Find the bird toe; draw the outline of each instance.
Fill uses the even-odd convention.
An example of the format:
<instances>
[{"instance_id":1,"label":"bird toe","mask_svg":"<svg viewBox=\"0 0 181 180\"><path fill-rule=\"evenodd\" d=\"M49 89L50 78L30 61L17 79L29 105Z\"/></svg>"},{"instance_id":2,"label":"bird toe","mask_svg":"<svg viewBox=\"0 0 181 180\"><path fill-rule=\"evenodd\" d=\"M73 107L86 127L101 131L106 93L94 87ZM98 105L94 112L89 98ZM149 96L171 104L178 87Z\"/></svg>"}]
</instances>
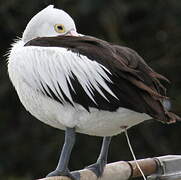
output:
<instances>
[{"instance_id":1,"label":"bird toe","mask_svg":"<svg viewBox=\"0 0 181 180\"><path fill-rule=\"evenodd\" d=\"M80 173L78 171L74 171L70 173L74 180L80 180Z\"/></svg>"},{"instance_id":2,"label":"bird toe","mask_svg":"<svg viewBox=\"0 0 181 180\"><path fill-rule=\"evenodd\" d=\"M103 163L97 163L99 162L96 163L91 165L85 168L91 170L92 172L96 174L97 177L101 177L103 173L105 165L107 164Z\"/></svg>"},{"instance_id":3,"label":"bird toe","mask_svg":"<svg viewBox=\"0 0 181 180\"><path fill-rule=\"evenodd\" d=\"M53 172L49 173L46 177L61 176L66 176L72 179L73 180L80 180L80 173L76 171L71 172L68 170L61 171L59 170L54 170Z\"/></svg>"}]
</instances>

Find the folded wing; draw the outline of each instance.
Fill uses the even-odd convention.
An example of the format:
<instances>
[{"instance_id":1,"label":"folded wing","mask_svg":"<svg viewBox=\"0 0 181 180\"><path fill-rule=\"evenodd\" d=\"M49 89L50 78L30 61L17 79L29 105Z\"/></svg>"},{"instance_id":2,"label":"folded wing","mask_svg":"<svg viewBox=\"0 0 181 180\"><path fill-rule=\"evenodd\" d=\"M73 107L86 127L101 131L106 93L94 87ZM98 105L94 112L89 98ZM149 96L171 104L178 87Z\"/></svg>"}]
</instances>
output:
<instances>
[{"instance_id":1,"label":"folded wing","mask_svg":"<svg viewBox=\"0 0 181 180\"><path fill-rule=\"evenodd\" d=\"M165 109L163 105L164 100L168 98L165 95L165 89L158 79L168 80L166 78L152 70L135 51L126 47L111 44L105 41L95 38L87 36L79 37L59 36L57 37L46 37L33 39L25 45L25 49L30 47L34 54L29 57L33 69L28 72L30 73L35 72L33 76L38 82L36 84L36 88L44 94L59 101L60 103L68 102L73 105L76 103L80 104L89 111L89 107L95 107L101 110L105 110L114 111L121 107L127 108L141 113L145 113L155 118L164 122L172 122L180 119L179 117ZM38 81L35 77L39 77Z\"/></svg>"}]
</instances>

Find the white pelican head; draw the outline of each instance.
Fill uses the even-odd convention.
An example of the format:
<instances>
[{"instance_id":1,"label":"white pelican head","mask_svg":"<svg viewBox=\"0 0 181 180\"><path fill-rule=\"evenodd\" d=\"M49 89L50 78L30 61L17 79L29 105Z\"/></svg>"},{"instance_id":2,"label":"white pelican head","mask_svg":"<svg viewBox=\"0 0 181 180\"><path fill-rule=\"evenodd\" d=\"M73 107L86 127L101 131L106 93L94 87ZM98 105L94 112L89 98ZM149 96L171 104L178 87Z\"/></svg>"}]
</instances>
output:
<instances>
[{"instance_id":1,"label":"white pelican head","mask_svg":"<svg viewBox=\"0 0 181 180\"><path fill-rule=\"evenodd\" d=\"M58 9L54 8L54 6L53 5L49 5L49 6L42 10L38 13L30 20L25 29L23 35L22 39L25 43L32 39L39 37L49 37L61 35L70 35L77 36L78 34L76 31L76 27L74 21L65 11Z\"/></svg>"}]
</instances>

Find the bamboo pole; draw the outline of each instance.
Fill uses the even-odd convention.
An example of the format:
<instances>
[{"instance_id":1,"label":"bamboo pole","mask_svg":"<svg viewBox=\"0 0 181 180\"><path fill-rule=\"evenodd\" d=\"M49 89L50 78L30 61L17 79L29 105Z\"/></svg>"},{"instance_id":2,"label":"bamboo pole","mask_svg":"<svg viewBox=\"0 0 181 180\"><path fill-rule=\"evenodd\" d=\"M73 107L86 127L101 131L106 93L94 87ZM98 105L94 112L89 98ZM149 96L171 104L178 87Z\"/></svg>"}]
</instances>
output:
<instances>
[{"instance_id":1,"label":"bamboo pole","mask_svg":"<svg viewBox=\"0 0 181 180\"><path fill-rule=\"evenodd\" d=\"M130 161L128 162L124 161L120 161L118 162L111 163L106 165L103 175L99 180L129 180L127 179L134 177L138 177L142 175L136 165L135 161ZM154 158L149 158L140 160L137 161L140 166L142 170L146 177L147 176L156 173L157 169L157 163ZM95 174L89 170L87 169L82 169L84 170L79 170L80 174L80 180L97 180L97 178ZM62 176L56 177L51 177L40 179L38 180L71 180L70 178Z\"/></svg>"}]
</instances>

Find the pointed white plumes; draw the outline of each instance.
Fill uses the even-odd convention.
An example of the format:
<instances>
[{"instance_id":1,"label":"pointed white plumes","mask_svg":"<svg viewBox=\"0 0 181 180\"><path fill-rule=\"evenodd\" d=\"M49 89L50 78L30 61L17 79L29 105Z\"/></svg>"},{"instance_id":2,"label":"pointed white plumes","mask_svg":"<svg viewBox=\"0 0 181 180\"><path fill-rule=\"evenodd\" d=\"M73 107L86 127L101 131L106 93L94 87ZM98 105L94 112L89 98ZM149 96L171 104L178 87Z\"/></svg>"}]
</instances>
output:
<instances>
[{"instance_id":1,"label":"pointed white plumes","mask_svg":"<svg viewBox=\"0 0 181 180\"><path fill-rule=\"evenodd\" d=\"M67 54L67 50L64 48L48 47L27 47L22 49L21 50L21 55L17 55L18 57L18 65L19 63L25 67L17 71L21 71L21 75L26 82L32 87L38 91L44 92L44 94L48 93L51 96L50 90L55 94L57 98L61 100L61 102L66 103L62 93L62 91L73 105L74 103L70 92L69 85L74 92L74 89L70 79L74 79L73 76L74 75L82 86L82 87L91 100L96 104L93 93L94 88L101 96L107 100L102 90L103 89L116 98L114 94L107 85L105 81L111 82L111 81L105 71L109 72L106 68L94 61L89 60L86 56L80 55L78 56L74 53L70 51ZM26 61L23 59L26 55ZM17 52L13 51L12 54Z\"/></svg>"},{"instance_id":2,"label":"pointed white plumes","mask_svg":"<svg viewBox=\"0 0 181 180\"><path fill-rule=\"evenodd\" d=\"M52 5L50 5L38 13L31 19L26 28L23 34L22 40L26 43L27 42L32 39L39 37L55 36L59 35L63 35L67 33L68 31L72 30L76 30L75 24L73 20L65 11L58 9L54 8L54 6ZM55 31L54 26L56 24L60 24L64 25L66 32L62 34L60 34Z\"/></svg>"}]
</instances>

